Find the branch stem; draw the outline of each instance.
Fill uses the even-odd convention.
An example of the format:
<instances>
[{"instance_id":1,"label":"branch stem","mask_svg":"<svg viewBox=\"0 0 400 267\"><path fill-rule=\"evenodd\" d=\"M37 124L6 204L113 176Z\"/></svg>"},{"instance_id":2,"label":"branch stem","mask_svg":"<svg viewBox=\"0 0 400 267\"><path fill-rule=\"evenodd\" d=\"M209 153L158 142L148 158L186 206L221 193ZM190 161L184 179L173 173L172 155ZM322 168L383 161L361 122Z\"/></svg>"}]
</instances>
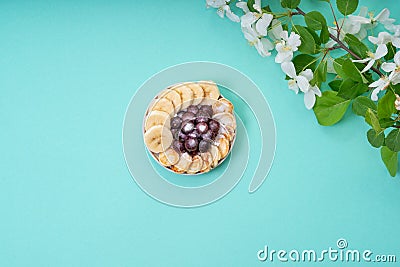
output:
<instances>
[{"instance_id":1,"label":"branch stem","mask_svg":"<svg viewBox=\"0 0 400 267\"><path fill-rule=\"evenodd\" d=\"M337 37L330 33L330 38L336 42L337 43L339 47L347 52L355 58L359 60L363 58L360 57L349 48ZM372 70L380 76L383 76L382 72L378 69L375 67L371 67ZM296 9L299 14L305 16L306 13L301 9L298 6ZM368 63L363 63L366 64Z\"/></svg>"}]
</instances>

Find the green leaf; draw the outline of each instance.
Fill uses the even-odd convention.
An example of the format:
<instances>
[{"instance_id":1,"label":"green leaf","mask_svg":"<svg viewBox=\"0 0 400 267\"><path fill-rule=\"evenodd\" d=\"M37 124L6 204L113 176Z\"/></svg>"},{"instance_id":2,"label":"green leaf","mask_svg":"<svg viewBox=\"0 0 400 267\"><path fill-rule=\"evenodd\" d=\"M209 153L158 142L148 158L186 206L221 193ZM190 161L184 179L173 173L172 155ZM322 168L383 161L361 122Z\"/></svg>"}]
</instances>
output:
<instances>
[{"instance_id":1,"label":"green leaf","mask_svg":"<svg viewBox=\"0 0 400 267\"><path fill-rule=\"evenodd\" d=\"M317 98L316 103L314 107L314 113L320 125L329 126L334 124L341 120L345 113L350 103L350 101L337 96L337 93L332 91L325 91L322 95L322 97Z\"/></svg>"},{"instance_id":2,"label":"green leaf","mask_svg":"<svg viewBox=\"0 0 400 267\"><path fill-rule=\"evenodd\" d=\"M316 49L319 49L321 44L321 42L318 34L313 30L307 27L304 28L307 29L312 36L316 44Z\"/></svg>"},{"instance_id":3,"label":"green leaf","mask_svg":"<svg viewBox=\"0 0 400 267\"><path fill-rule=\"evenodd\" d=\"M366 113L365 116L365 121L374 129L377 134L381 133L383 130L380 125L379 120L374 111L371 110L373 109L368 108Z\"/></svg>"},{"instance_id":4,"label":"green leaf","mask_svg":"<svg viewBox=\"0 0 400 267\"><path fill-rule=\"evenodd\" d=\"M337 92L338 90L339 92L339 89L343 81L344 80L339 79L338 80L334 80L328 83L328 84L332 90Z\"/></svg>"},{"instance_id":5,"label":"green leaf","mask_svg":"<svg viewBox=\"0 0 400 267\"><path fill-rule=\"evenodd\" d=\"M396 111L394 103L396 99L396 97L394 93L390 90L388 90L386 94L381 98L379 100L378 104L377 113L379 118L390 118L392 114L396 113Z\"/></svg>"},{"instance_id":6,"label":"green leaf","mask_svg":"<svg viewBox=\"0 0 400 267\"><path fill-rule=\"evenodd\" d=\"M345 76L343 77L347 77L352 79L353 81L366 83L367 81L363 76L360 71L355 65L352 61L351 59L346 59L345 61L344 59L342 66L342 70Z\"/></svg>"},{"instance_id":7,"label":"green leaf","mask_svg":"<svg viewBox=\"0 0 400 267\"><path fill-rule=\"evenodd\" d=\"M328 28L325 24L325 26L323 26L321 31L320 34L320 39L321 43L325 44L326 43L328 42L330 38L330 34L328 30Z\"/></svg>"},{"instance_id":8,"label":"green leaf","mask_svg":"<svg viewBox=\"0 0 400 267\"><path fill-rule=\"evenodd\" d=\"M382 160L384 163L391 176L393 177L396 175L398 167L398 152L394 152L389 149L385 146L384 145L381 149L381 156Z\"/></svg>"},{"instance_id":9,"label":"green leaf","mask_svg":"<svg viewBox=\"0 0 400 267\"><path fill-rule=\"evenodd\" d=\"M350 34L346 34L344 38L344 40L348 45L351 50L361 58L365 58L367 54L368 50L368 47L356 37L354 35Z\"/></svg>"},{"instance_id":10,"label":"green leaf","mask_svg":"<svg viewBox=\"0 0 400 267\"><path fill-rule=\"evenodd\" d=\"M322 27L327 25L325 17L319 12L317 11L313 11L308 13L307 13L304 18L307 25L310 29L315 31L318 30L322 30Z\"/></svg>"},{"instance_id":11,"label":"green leaf","mask_svg":"<svg viewBox=\"0 0 400 267\"><path fill-rule=\"evenodd\" d=\"M337 0L336 2L338 10L345 16L351 14L357 9L358 3L360 1L356 0Z\"/></svg>"},{"instance_id":12,"label":"green leaf","mask_svg":"<svg viewBox=\"0 0 400 267\"><path fill-rule=\"evenodd\" d=\"M369 142L373 147L377 148L381 147L384 143L385 135L384 137L384 132L377 134L374 129L370 129L367 133L367 138Z\"/></svg>"},{"instance_id":13,"label":"green leaf","mask_svg":"<svg viewBox=\"0 0 400 267\"><path fill-rule=\"evenodd\" d=\"M387 135L386 140L386 146L391 150L395 152L396 152L400 151L400 129L394 129Z\"/></svg>"},{"instance_id":14,"label":"green leaf","mask_svg":"<svg viewBox=\"0 0 400 267\"><path fill-rule=\"evenodd\" d=\"M395 124L395 121L393 119L389 118L381 118L383 119L379 119L379 124L380 122L381 127L385 129L391 127Z\"/></svg>"},{"instance_id":15,"label":"green leaf","mask_svg":"<svg viewBox=\"0 0 400 267\"><path fill-rule=\"evenodd\" d=\"M375 111L377 110L376 104L369 98L365 96L359 96L353 101L352 108L353 111L356 115L365 117L365 115L368 109L372 109L370 110Z\"/></svg>"},{"instance_id":16,"label":"green leaf","mask_svg":"<svg viewBox=\"0 0 400 267\"><path fill-rule=\"evenodd\" d=\"M248 0L247 2L247 6L250 11L253 12L259 12L252 6L255 4L255 0Z\"/></svg>"},{"instance_id":17,"label":"green leaf","mask_svg":"<svg viewBox=\"0 0 400 267\"><path fill-rule=\"evenodd\" d=\"M309 68L310 69L314 71L315 69L316 62L317 58L307 54L298 54L298 55L294 57L292 61L295 67L296 71L296 73L299 73L304 70Z\"/></svg>"},{"instance_id":18,"label":"green leaf","mask_svg":"<svg viewBox=\"0 0 400 267\"><path fill-rule=\"evenodd\" d=\"M362 94L368 91L368 87L366 84L362 83L356 82L349 78L346 78L341 85L337 95L343 98L348 99L353 99Z\"/></svg>"},{"instance_id":19,"label":"green leaf","mask_svg":"<svg viewBox=\"0 0 400 267\"><path fill-rule=\"evenodd\" d=\"M300 0L281 0L281 4L283 8L288 8L293 9L297 8L300 3Z\"/></svg>"},{"instance_id":20,"label":"green leaf","mask_svg":"<svg viewBox=\"0 0 400 267\"><path fill-rule=\"evenodd\" d=\"M393 59L396 52L396 46L395 48L391 42L387 44L388 53L386 54L384 58L387 60L389 60Z\"/></svg>"},{"instance_id":21,"label":"green leaf","mask_svg":"<svg viewBox=\"0 0 400 267\"><path fill-rule=\"evenodd\" d=\"M312 35L305 27L298 25L294 25L293 28L296 33L300 35L301 43L301 44L298 49L299 49L299 51L305 54L315 54L316 46L315 41Z\"/></svg>"},{"instance_id":22,"label":"green leaf","mask_svg":"<svg viewBox=\"0 0 400 267\"><path fill-rule=\"evenodd\" d=\"M314 73L313 79L310 82L311 85L318 85L319 88L321 84L321 83L326 81L327 71L327 63L325 59L318 64L317 68Z\"/></svg>"},{"instance_id":23,"label":"green leaf","mask_svg":"<svg viewBox=\"0 0 400 267\"><path fill-rule=\"evenodd\" d=\"M340 77L344 78L348 77L347 76L344 72L342 68L342 66L344 62L346 59L342 57L340 58L336 58L333 62L333 66L336 72Z\"/></svg>"}]
</instances>

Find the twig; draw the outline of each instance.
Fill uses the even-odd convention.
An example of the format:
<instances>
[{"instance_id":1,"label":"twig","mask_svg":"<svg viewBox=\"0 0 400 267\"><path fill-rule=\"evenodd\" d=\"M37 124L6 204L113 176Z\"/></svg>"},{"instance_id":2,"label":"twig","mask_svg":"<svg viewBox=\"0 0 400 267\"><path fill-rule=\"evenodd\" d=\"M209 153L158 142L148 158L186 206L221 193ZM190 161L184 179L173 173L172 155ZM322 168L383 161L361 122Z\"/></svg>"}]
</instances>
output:
<instances>
[{"instance_id":1,"label":"twig","mask_svg":"<svg viewBox=\"0 0 400 267\"><path fill-rule=\"evenodd\" d=\"M350 49L338 38L332 34L330 32L330 38L334 40L338 45L340 48L344 50L350 54L355 58L359 60L363 59L360 57ZM383 76L382 72L378 69L375 67L371 67L372 70L380 76ZM304 16L305 16L305 12L301 9L298 6L296 9L298 13ZM368 63L364 63L365 65Z\"/></svg>"}]
</instances>

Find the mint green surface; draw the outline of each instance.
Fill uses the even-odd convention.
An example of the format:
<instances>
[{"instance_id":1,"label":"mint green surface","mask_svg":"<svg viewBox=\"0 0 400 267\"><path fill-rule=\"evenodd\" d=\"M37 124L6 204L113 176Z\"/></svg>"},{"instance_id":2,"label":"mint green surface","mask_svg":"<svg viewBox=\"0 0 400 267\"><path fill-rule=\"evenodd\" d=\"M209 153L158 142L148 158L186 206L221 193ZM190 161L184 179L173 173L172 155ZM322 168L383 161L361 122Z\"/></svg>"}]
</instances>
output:
<instances>
[{"instance_id":1,"label":"mint green surface","mask_svg":"<svg viewBox=\"0 0 400 267\"><path fill-rule=\"evenodd\" d=\"M366 138L367 125L359 118L348 114L343 122L333 127L318 127L313 113L304 108L302 96L297 96L288 90L284 75L271 58L261 58L254 49L247 45L237 24L218 18L214 10L206 10L204 1L35 1L1 1L0 6L0 149L0 266L333 266L362 265L339 263L300 263L258 262L256 253L266 245L274 249L324 249L335 244L340 237L346 238L351 249L370 249L379 254L396 254L400 262L399 223L400 177L390 178L379 158L379 151L370 147ZM229 65L248 75L262 90L274 114L277 132L277 148L273 166L266 181L255 194L248 194L248 183L241 183L224 198L208 206L192 209L175 208L159 203L142 192L130 176L124 161L121 142L122 123L126 107L135 91L150 76L168 66L194 60L214 61ZM361 4L367 5L378 11L388 6L400 22L400 7L392 1L360 0ZM314 7L327 13L326 3L312 0L303 0L306 11ZM397 264L377 264L377 266L393 266Z\"/></svg>"}]
</instances>

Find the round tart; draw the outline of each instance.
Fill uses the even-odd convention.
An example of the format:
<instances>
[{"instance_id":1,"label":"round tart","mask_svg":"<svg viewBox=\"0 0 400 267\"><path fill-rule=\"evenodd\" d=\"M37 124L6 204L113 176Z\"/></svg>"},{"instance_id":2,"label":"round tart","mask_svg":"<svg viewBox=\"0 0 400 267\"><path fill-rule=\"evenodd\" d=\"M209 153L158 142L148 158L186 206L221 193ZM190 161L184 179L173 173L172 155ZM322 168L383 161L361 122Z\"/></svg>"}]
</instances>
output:
<instances>
[{"instance_id":1,"label":"round tart","mask_svg":"<svg viewBox=\"0 0 400 267\"><path fill-rule=\"evenodd\" d=\"M183 174L198 174L207 172L218 166L228 155L232 148L236 135L236 121L233 104L221 95L218 87L213 81L201 81L197 82L186 82L173 85L160 92L151 102L144 118L143 125L144 141L147 148L155 159L164 167L176 173Z\"/></svg>"}]
</instances>

